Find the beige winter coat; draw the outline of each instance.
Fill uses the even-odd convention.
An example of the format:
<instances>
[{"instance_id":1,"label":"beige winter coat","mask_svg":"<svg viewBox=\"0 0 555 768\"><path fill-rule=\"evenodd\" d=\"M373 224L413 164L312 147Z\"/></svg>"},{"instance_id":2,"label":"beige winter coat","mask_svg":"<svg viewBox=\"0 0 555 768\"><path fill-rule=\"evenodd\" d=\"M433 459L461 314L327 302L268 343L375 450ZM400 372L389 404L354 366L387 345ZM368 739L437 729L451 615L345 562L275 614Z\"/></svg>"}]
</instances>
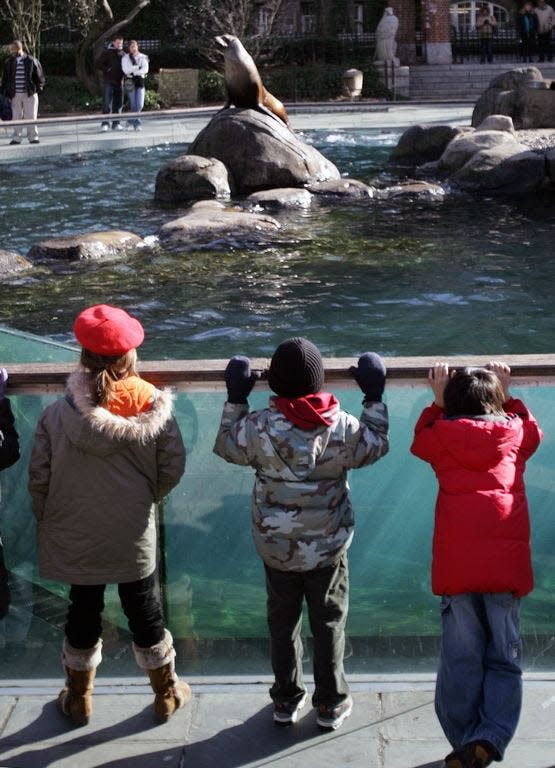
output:
<instances>
[{"instance_id":1,"label":"beige winter coat","mask_svg":"<svg viewBox=\"0 0 555 768\"><path fill-rule=\"evenodd\" d=\"M29 486L36 518L40 573L42 577L72 584L87 585L130 582L149 576L156 567L156 543L155 506L178 482L184 471L185 451L179 428L172 414L173 397L169 393L157 391L153 409L134 417L124 418L91 403L86 374L77 371L68 378L66 398L57 401L45 409L38 422L29 468Z\"/></svg>"}]
</instances>

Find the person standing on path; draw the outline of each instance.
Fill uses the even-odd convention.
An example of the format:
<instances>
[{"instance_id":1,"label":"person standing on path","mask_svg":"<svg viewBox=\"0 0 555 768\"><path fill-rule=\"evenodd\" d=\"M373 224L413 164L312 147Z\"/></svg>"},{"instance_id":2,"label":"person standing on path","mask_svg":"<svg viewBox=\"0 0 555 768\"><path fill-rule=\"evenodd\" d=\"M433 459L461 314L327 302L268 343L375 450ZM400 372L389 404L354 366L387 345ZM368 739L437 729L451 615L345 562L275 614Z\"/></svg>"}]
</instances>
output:
<instances>
[{"instance_id":1,"label":"person standing on path","mask_svg":"<svg viewBox=\"0 0 555 768\"><path fill-rule=\"evenodd\" d=\"M109 45L96 60L95 67L103 72L103 114L120 114L123 108L123 83L124 75L122 67L122 62L124 54L123 47L123 37L117 33ZM123 131L120 121L115 119L112 123L112 130ZM102 132L107 132L109 128L109 121L103 121L101 127Z\"/></svg>"},{"instance_id":2,"label":"person standing on path","mask_svg":"<svg viewBox=\"0 0 555 768\"><path fill-rule=\"evenodd\" d=\"M522 701L520 599L533 590L529 513L524 480L525 465L542 440L542 430L523 402L509 394L510 368L502 362L492 361L485 367L450 371L446 363L437 363L427 376L434 395L434 403L424 409L416 425L411 453L430 464L440 485L435 508L432 569L432 592L441 597L441 643L435 697L436 714L453 751L445 757L445 768L484 768L494 761L501 761L518 725Z\"/></svg>"},{"instance_id":3,"label":"person standing on path","mask_svg":"<svg viewBox=\"0 0 555 768\"><path fill-rule=\"evenodd\" d=\"M552 6L545 2L547 0L539 0L534 12L538 22L538 35L537 33L539 61L541 63L545 61L552 62L553 58L552 51L552 41L551 43L552 30L555 25L555 12Z\"/></svg>"},{"instance_id":4,"label":"person standing on path","mask_svg":"<svg viewBox=\"0 0 555 768\"><path fill-rule=\"evenodd\" d=\"M488 64L493 62L493 35L497 22L494 16L490 13L488 5L483 5L476 19L476 27L478 31L480 42L480 63L484 64L487 60Z\"/></svg>"},{"instance_id":5,"label":"person standing on path","mask_svg":"<svg viewBox=\"0 0 555 768\"><path fill-rule=\"evenodd\" d=\"M156 586L157 547L156 506L178 483L185 468L185 451L181 434L173 413L173 395L143 380L136 372L137 348L145 338L141 323L120 308L99 304L81 311L74 324L74 333L82 348L79 369L69 376L65 396L44 409L37 425L29 468L29 486L37 527L40 576L71 585L62 656L67 682L58 697L58 708L76 725L86 725L92 713L92 693L95 674L102 657L102 616L106 584L117 584L120 599L133 639L132 648L138 666L147 673L155 695L154 711L157 722L165 722L191 698L190 687L176 677L173 638L166 626Z\"/></svg>"},{"instance_id":6,"label":"person standing on path","mask_svg":"<svg viewBox=\"0 0 555 768\"><path fill-rule=\"evenodd\" d=\"M130 40L128 44L128 52L123 56L122 63L122 67L125 77L125 88L129 98L130 104L130 111L133 113L140 113L143 109L145 97L145 78L149 70L149 60L147 56L139 51L138 44L136 40ZM127 121L127 128L132 128L136 131L141 131L141 122L140 118L135 118Z\"/></svg>"},{"instance_id":7,"label":"person standing on path","mask_svg":"<svg viewBox=\"0 0 555 768\"><path fill-rule=\"evenodd\" d=\"M38 114L39 96L45 86L45 79L42 67L38 59L24 52L22 41L16 39L9 45L10 55L4 64L2 80L0 90L10 101L13 120L36 120ZM39 144L39 139L37 124L29 124L27 128L27 137L30 144ZM21 143L23 130L23 126L16 126L14 130L13 137L9 144L16 145Z\"/></svg>"}]
</instances>

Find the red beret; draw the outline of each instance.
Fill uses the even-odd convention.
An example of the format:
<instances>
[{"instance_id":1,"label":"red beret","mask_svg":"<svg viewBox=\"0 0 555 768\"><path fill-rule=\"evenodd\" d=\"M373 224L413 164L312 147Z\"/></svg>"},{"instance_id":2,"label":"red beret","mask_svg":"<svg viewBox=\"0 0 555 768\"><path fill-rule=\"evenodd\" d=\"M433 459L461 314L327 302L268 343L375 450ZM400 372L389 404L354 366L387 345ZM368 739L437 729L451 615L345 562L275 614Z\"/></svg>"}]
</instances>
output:
<instances>
[{"instance_id":1,"label":"red beret","mask_svg":"<svg viewBox=\"0 0 555 768\"><path fill-rule=\"evenodd\" d=\"M144 329L139 321L120 308L102 304L90 307L82 311L75 320L73 329L76 337L81 346L96 354L107 356L120 356L139 346L144 341Z\"/></svg>"}]
</instances>

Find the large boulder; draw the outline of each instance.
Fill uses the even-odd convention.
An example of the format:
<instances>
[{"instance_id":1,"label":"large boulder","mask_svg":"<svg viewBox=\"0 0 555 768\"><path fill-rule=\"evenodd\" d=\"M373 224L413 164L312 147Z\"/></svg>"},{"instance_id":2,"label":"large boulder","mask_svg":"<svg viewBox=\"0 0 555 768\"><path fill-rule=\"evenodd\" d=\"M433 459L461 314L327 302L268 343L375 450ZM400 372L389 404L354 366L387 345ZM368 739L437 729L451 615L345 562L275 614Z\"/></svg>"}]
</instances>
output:
<instances>
[{"instance_id":1,"label":"large boulder","mask_svg":"<svg viewBox=\"0 0 555 768\"><path fill-rule=\"evenodd\" d=\"M313 182L341 178L338 169L314 148L306 144L277 118L251 109L227 109L219 112L199 134L189 148L189 154L219 159L226 167L230 175L230 185L236 193L245 194L264 189L304 186Z\"/></svg>"},{"instance_id":2,"label":"large boulder","mask_svg":"<svg viewBox=\"0 0 555 768\"><path fill-rule=\"evenodd\" d=\"M29 261L22 256L14 252L0 249L0 279L11 274L29 269L33 266Z\"/></svg>"},{"instance_id":3,"label":"large boulder","mask_svg":"<svg viewBox=\"0 0 555 768\"><path fill-rule=\"evenodd\" d=\"M280 227L279 223L270 216L253 213L236 208L229 208L216 201L204 201L195 204L182 216L163 225L160 230L159 237L160 243L165 247L171 248L191 244L199 240L229 238L229 239L254 240L264 239L265 235L277 231Z\"/></svg>"},{"instance_id":4,"label":"large boulder","mask_svg":"<svg viewBox=\"0 0 555 768\"><path fill-rule=\"evenodd\" d=\"M439 159L449 142L466 129L445 125L439 125L431 126L415 125L407 129L401 136L389 159L393 163L405 165L418 165Z\"/></svg>"},{"instance_id":5,"label":"large boulder","mask_svg":"<svg viewBox=\"0 0 555 768\"><path fill-rule=\"evenodd\" d=\"M473 155L464 166L450 177L450 184L466 191L482 193L490 195L517 196L525 195L538 189L542 186L545 178L545 160L543 155L530 151L523 151L515 153L510 145L500 145L489 149L485 149Z\"/></svg>"},{"instance_id":6,"label":"large boulder","mask_svg":"<svg viewBox=\"0 0 555 768\"><path fill-rule=\"evenodd\" d=\"M42 241L33 245L26 256L30 259L59 259L69 261L112 259L120 257L130 250L141 246L144 242L142 238L130 232L113 230L88 233L72 236L63 237Z\"/></svg>"},{"instance_id":7,"label":"large boulder","mask_svg":"<svg viewBox=\"0 0 555 768\"><path fill-rule=\"evenodd\" d=\"M190 155L181 155L165 164L158 172L155 185L155 201L173 203L189 202L193 200L219 198L230 198L230 189L227 170L224 164L215 158L209 158Z\"/></svg>"},{"instance_id":8,"label":"large boulder","mask_svg":"<svg viewBox=\"0 0 555 768\"><path fill-rule=\"evenodd\" d=\"M550 81L544 80L541 71L535 67L513 69L500 75L493 79L488 87L477 102L472 115L472 126L478 126L490 115L506 115L512 117L515 129L534 128L555 128L555 91L549 90Z\"/></svg>"},{"instance_id":9,"label":"large boulder","mask_svg":"<svg viewBox=\"0 0 555 768\"><path fill-rule=\"evenodd\" d=\"M527 149L515 139L514 135L506 131L488 130L458 135L448 144L438 163L438 170L442 173L450 174L459 170L470 160L472 156L483 150L488 150L498 147L505 147L511 150L513 155Z\"/></svg>"}]
</instances>

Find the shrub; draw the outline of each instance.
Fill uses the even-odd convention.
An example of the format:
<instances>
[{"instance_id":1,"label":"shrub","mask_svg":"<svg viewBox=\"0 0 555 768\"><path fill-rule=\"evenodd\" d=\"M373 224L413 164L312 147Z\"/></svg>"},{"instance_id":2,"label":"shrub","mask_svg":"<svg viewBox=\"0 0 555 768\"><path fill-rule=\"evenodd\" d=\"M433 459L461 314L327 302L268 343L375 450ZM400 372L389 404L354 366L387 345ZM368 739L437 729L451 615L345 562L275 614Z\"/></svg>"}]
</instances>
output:
<instances>
[{"instance_id":1,"label":"shrub","mask_svg":"<svg viewBox=\"0 0 555 768\"><path fill-rule=\"evenodd\" d=\"M224 78L222 74L214 70L209 70L201 69L199 72L199 101L202 103L212 103L225 101L226 97Z\"/></svg>"}]
</instances>

